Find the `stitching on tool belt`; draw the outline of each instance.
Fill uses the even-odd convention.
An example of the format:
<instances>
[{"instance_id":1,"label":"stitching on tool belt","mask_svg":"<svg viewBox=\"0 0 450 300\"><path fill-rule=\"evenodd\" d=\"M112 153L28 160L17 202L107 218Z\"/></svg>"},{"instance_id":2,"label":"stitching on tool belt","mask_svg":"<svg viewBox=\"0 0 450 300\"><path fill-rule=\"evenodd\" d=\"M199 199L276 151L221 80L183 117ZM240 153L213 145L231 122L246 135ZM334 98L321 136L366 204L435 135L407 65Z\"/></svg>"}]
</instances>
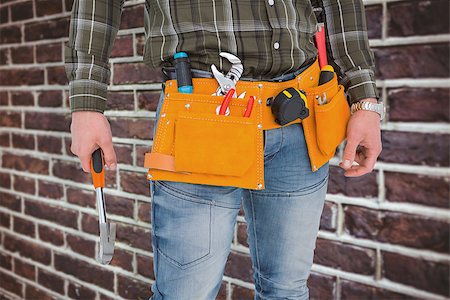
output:
<instances>
[{"instance_id":1,"label":"stitching on tool belt","mask_svg":"<svg viewBox=\"0 0 450 300\"><path fill-rule=\"evenodd\" d=\"M236 120L222 119L210 119L205 117L183 116L179 116L178 118L188 119L199 120L209 121L214 122L233 123L250 125L253 123L251 122L245 122Z\"/></svg>"}]
</instances>

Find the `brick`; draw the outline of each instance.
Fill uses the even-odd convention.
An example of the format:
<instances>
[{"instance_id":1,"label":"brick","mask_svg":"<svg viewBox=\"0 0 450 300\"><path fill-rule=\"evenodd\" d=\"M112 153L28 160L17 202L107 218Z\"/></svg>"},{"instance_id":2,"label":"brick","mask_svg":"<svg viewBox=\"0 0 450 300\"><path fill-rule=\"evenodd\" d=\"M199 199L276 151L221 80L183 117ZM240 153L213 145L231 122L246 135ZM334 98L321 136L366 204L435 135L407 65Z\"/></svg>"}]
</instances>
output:
<instances>
[{"instance_id":1,"label":"brick","mask_svg":"<svg viewBox=\"0 0 450 300\"><path fill-rule=\"evenodd\" d=\"M34 61L34 47L32 46L18 46L20 47L15 47L10 49L10 54L11 60L13 64L32 64Z\"/></svg>"},{"instance_id":2,"label":"brick","mask_svg":"<svg viewBox=\"0 0 450 300\"><path fill-rule=\"evenodd\" d=\"M53 43L40 45L36 45L36 60L38 63L55 62L60 62L63 60L62 57L62 50L61 43L57 42L59 43Z\"/></svg>"},{"instance_id":3,"label":"brick","mask_svg":"<svg viewBox=\"0 0 450 300\"><path fill-rule=\"evenodd\" d=\"M120 171L120 185L124 191L132 193L137 194L148 196L150 195L148 182L146 179L146 175L144 174L134 172L126 171Z\"/></svg>"},{"instance_id":4,"label":"brick","mask_svg":"<svg viewBox=\"0 0 450 300\"><path fill-rule=\"evenodd\" d=\"M67 36L69 31L69 18L63 18L61 19L56 19L48 20L44 22L40 21L32 23L25 24L25 41L45 40L50 39L62 38Z\"/></svg>"},{"instance_id":5,"label":"brick","mask_svg":"<svg viewBox=\"0 0 450 300\"><path fill-rule=\"evenodd\" d=\"M43 286L60 294L64 294L64 280L60 277L47 271L40 269L38 271L38 283Z\"/></svg>"},{"instance_id":6,"label":"brick","mask_svg":"<svg viewBox=\"0 0 450 300\"><path fill-rule=\"evenodd\" d=\"M15 69L4 69L0 70L0 78L3 78L0 82L0 86L11 86L28 85L26 86L33 85L39 85L44 83L44 71L38 68L32 67L33 68ZM1 35L1 29L0 31L0 37Z\"/></svg>"},{"instance_id":7,"label":"brick","mask_svg":"<svg viewBox=\"0 0 450 300\"><path fill-rule=\"evenodd\" d=\"M401 255L396 253L382 252L383 262L383 271L384 277L390 280L431 292L449 297L449 279L448 275L450 270L448 264L428 261L421 259Z\"/></svg>"},{"instance_id":8,"label":"brick","mask_svg":"<svg viewBox=\"0 0 450 300\"><path fill-rule=\"evenodd\" d=\"M68 287L68 296L73 299L85 300L90 299L95 299L95 295L96 296L95 292L81 285L76 284L72 282L69 282Z\"/></svg>"},{"instance_id":9,"label":"brick","mask_svg":"<svg viewBox=\"0 0 450 300\"><path fill-rule=\"evenodd\" d=\"M68 188L67 191L67 201L70 203L85 207L90 207L95 208L96 206L95 197L95 193L92 191L88 191L76 188ZM109 211L109 206L108 208L108 213Z\"/></svg>"},{"instance_id":10,"label":"brick","mask_svg":"<svg viewBox=\"0 0 450 300\"><path fill-rule=\"evenodd\" d=\"M38 226L38 230L39 238L44 242L48 242L56 246L60 246L64 245L64 235L62 231L58 229L39 224Z\"/></svg>"},{"instance_id":11,"label":"brick","mask_svg":"<svg viewBox=\"0 0 450 300\"><path fill-rule=\"evenodd\" d=\"M10 219L10 214L7 214L0 212L0 225L1 227L9 229L10 227L11 222Z\"/></svg>"},{"instance_id":12,"label":"brick","mask_svg":"<svg viewBox=\"0 0 450 300\"><path fill-rule=\"evenodd\" d=\"M131 272L133 271L133 265L132 267L133 259L133 253L131 252L119 249L115 249L113 258L111 261L111 265L117 266L123 269L127 270Z\"/></svg>"},{"instance_id":13,"label":"brick","mask_svg":"<svg viewBox=\"0 0 450 300\"><path fill-rule=\"evenodd\" d=\"M140 146L136 145L136 166L144 167L144 163L145 153L147 152L151 152L151 147L147 146Z\"/></svg>"},{"instance_id":14,"label":"brick","mask_svg":"<svg viewBox=\"0 0 450 300\"><path fill-rule=\"evenodd\" d=\"M38 150L41 152L51 153L58 154L62 154L62 140L60 137L48 136L43 136L39 135L37 136L37 140Z\"/></svg>"},{"instance_id":15,"label":"brick","mask_svg":"<svg viewBox=\"0 0 450 300\"><path fill-rule=\"evenodd\" d=\"M111 57L120 57L133 56L133 37L132 35L129 35L125 36L118 36L115 40L112 50L111 55Z\"/></svg>"},{"instance_id":16,"label":"brick","mask_svg":"<svg viewBox=\"0 0 450 300\"><path fill-rule=\"evenodd\" d=\"M345 177L344 174L345 171L341 168L337 166L330 166L329 173L330 173L329 178L328 190L327 192L331 194L342 194L353 197L378 197L377 171L375 170L367 174L357 177Z\"/></svg>"},{"instance_id":17,"label":"brick","mask_svg":"<svg viewBox=\"0 0 450 300\"><path fill-rule=\"evenodd\" d=\"M56 298L49 294L48 294L45 292L30 285L27 285L25 291L26 299L30 299L49 300L56 299Z\"/></svg>"},{"instance_id":18,"label":"brick","mask_svg":"<svg viewBox=\"0 0 450 300\"><path fill-rule=\"evenodd\" d=\"M445 22L441 20L448 20L450 11L449 2L445 0L437 0L435 1L414 1L414 4L407 2L388 3L387 7L389 16L388 18L388 36L403 36L440 34L449 33L450 29Z\"/></svg>"},{"instance_id":19,"label":"brick","mask_svg":"<svg viewBox=\"0 0 450 300\"><path fill-rule=\"evenodd\" d=\"M10 147L10 136L8 132L2 132L4 133L0 133L0 146L5 148ZM0 181L0 185L1 187L1 183Z\"/></svg>"},{"instance_id":20,"label":"brick","mask_svg":"<svg viewBox=\"0 0 450 300\"><path fill-rule=\"evenodd\" d=\"M7 188L5 189L10 189L11 185L11 178L9 174L7 173L0 172L0 187Z\"/></svg>"},{"instance_id":21,"label":"brick","mask_svg":"<svg viewBox=\"0 0 450 300\"><path fill-rule=\"evenodd\" d=\"M438 166L449 166L450 139L450 135L447 134L431 133L403 132L395 131L382 131L381 135L383 148L378 159L384 162L390 162L421 165Z\"/></svg>"},{"instance_id":22,"label":"brick","mask_svg":"<svg viewBox=\"0 0 450 300\"><path fill-rule=\"evenodd\" d=\"M113 117L110 118L111 128L113 136L118 137L128 138L147 139L152 139L154 121L149 119L137 118L123 118Z\"/></svg>"},{"instance_id":23,"label":"brick","mask_svg":"<svg viewBox=\"0 0 450 300\"><path fill-rule=\"evenodd\" d=\"M334 291L336 288L336 277L327 276L322 274L311 273L308 279L308 286L311 300L320 299L334 299Z\"/></svg>"},{"instance_id":24,"label":"brick","mask_svg":"<svg viewBox=\"0 0 450 300\"><path fill-rule=\"evenodd\" d=\"M120 29L139 28L144 26L144 5L135 5L133 6L127 7L123 9L121 20Z\"/></svg>"},{"instance_id":25,"label":"brick","mask_svg":"<svg viewBox=\"0 0 450 300\"><path fill-rule=\"evenodd\" d=\"M14 259L14 273L22 277L35 281L36 275L36 267L28 263L22 261L18 259Z\"/></svg>"},{"instance_id":26,"label":"brick","mask_svg":"<svg viewBox=\"0 0 450 300\"><path fill-rule=\"evenodd\" d=\"M1 8L0 9L0 24L10 23L9 22L9 16L8 9L9 11L9 6L5 6Z\"/></svg>"},{"instance_id":27,"label":"brick","mask_svg":"<svg viewBox=\"0 0 450 300\"><path fill-rule=\"evenodd\" d=\"M117 275L117 280L118 284L117 289L120 296L126 299L148 299L152 294L148 284L142 281L134 279L121 275Z\"/></svg>"},{"instance_id":28,"label":"brick","mask_svg":"<svg viewBox=\"0 0 450 300\"><path fill-rule=\"evenodd\" d=\"M150 229L146 229L134 226L131 226L119 223L117 225L117 233L116 240L124 243L133 247L133 248L137 248L148 251L152 251L151 240L151 233Z\"/></svg>"},{"instance_id":29,"label":"brick","mask_svg":"<svg viewBox=\"0 0 450 300\"><path fill-rule=\"evenodd\" d=\"M47 80L48 84L59 85L64 85L64 86L68 84L68 79L65 71L65 67L63 66L57 66L53 67L47 67Z\"/></svg>"},{"instance_id":30,"label":"brick","mask_svg":"<svg viewBox=\"0 0 450 300\"><path fill-rule=\"evenodd\" d=\"M392 202L403 202L420 204L428 206L433 206L445 208L449 208L449 200L450 188L449 184L450 178L446 177L428 176L417 174L413 174L390 172L385 171L385 178L386 198Z\"/></svg>"},{"instance_id":31,"label":"brick","mask_svg":"<svg viewBox=\"0 0 450 300\"><path fill-rule=\"evenodd\" d=\"M58 177L63 179L76 181L83 183L90 183L91 181L90 174L86 173L81 169L81 165L79 163L57 160L53 165L53 174Z\"/></svg>"},{"instance_id":32,"label":"brick","mask_svg":"<svg viewBox=\"0 0 450 300\"><path fill-rule=\"evenodd\" d=\"M440 88L397 88L388 90L389 108L389 121L414 122L450 122L450 109L449 107L450 89ZM426 99L427 104L423 106L423 100Z\"/></svg>"},{"instance_id":33,"label":"brick","mask_svg":"<svg viewBox=\"0 0 450 300\"><path fill-rule=\"evenodd\" d=\"M248 223L238 222L237 223L237 239L238 243L246 247L249 247L248 241L247 224Z\"/></svg>"},{"instance_id":34,"label":"brick","mask_svg":"<svg viewBox=\"0 0 450 300\"><path fill-rule=\"evenodd\" d=\"M49 174L49 161L37 158L28 155L24 156L7 153L3 153L2 165L4 168L15 169L21 171L26 171L32 173L45 174Z\"/></svg>"},{"instance_id":35,"label":"brick","mask_svg":"<svg viewBox=\"0 0 450 300\"><path fill-rule=\"evenodd\" d=\"M62 184L58 183L56 183L44 180L38 180L38 184L39 196L51 199L62 199L64 195L63 186Z\"/></svg>"},{"instance_id":36,"label":"brick","mask_svg":"<svg viewBox=\"0 0 450 300\"><path fill-rule=\"evenodd\" d=\"M138 219L141 221L149 223L151 222L151 207L150 203L140 202L138 205Z\"/></svg>"},{"instance_id":37,"label":"brick","mask_svg":"<svg viewBox=\"0 0 450 300\"><path fill-rule=\"evenodd\" d=\"M132 154L133 152L133 147L132 145L118 144L114 144L114 148L118 162L123 164L127 164L131 165L133 162Z\"/></svg>"},{"instance_id":38,"label":"brick","mask_svg":"<svg viewBox=\"0 0 450 300\"><path fill-rule=\"evenodd\" d=\"M220 288L216 297L216 300L226 300L227 298L227 293L228 295L227 288L227 283L224 281L222 281Z\"/></svg>"},{"instance_id":39,"label":"brick","mask_svg":"<svg viewBox=\"0 0 450 300\"><path fill-rule=\"evenodd\" d=\"M98 223L98 219L95 217L91 215L86 214L82 214L81 226L83 231L97 236L99 234Z\"/></svg>"},{"instance_id":40,"label":"brick","mask_svg":"<svg viewBox=\"0 0 450 300\"><path fill-rule=\"evenodd\" d=\"M0 28L0 44L16 43L20 43L22 34L19 26L11 25L13 26L7 26ZM3 81L4 77L2 77Z\"/></svg>"},{"instance_id":41,"label":"brick","mask_svg":"<svg viewBox=\"0 0 450 300\"><path fill-rule=\"evenodd\" d=\"M10 292L19 296L23 296L22 289L22 283L13 277L4 273L0 271L0 282L2 282L2 289L4 289Z\"/></svg>"},{"instance_id":42,"label":"brick","mask_svg":"<svg viewBox=\"0 0 450 300\"><path fill-rule=\"evenodd\" d=\"M12 270L12 257L9 255L5 253L1 253L0 251L0 267L1 269Z\"/></svg>"},{"instance_id":43,"label":"brick","mask_svg":"<svg viewBox=\"0 0 450 300\"><path fill-rule=\"evenodd\" d=\"M38 105L42 107L62 107L62 102L63 100L61 91L40 91L38 97Z\"/></svg>"},{"instance_id":44,"label":"brick","mask_svg":"<svg viewBox=\"0 0 450 300\"><path fill-rule=\"evenodd\" d=\"M355 237L376 240L387 243L396 244L421 249L426 249L445 253L449 251L449 241L447 238L449 234L449 227L447 222L432 219L416 215L393 212L379 212L368 209L351 206L344 207L345 215L345 230Z\"/></svg>"},{"instance_id":45,"label":"brick","mask_svg":"<svg viewBox=\"0 0 450 300\"><path fill-rule=\"evenodd\" d=\"M253 289L250 289L239 286L232 285L232 294L231 298L234 299L240 299L244 300L245 299L247 300L254 299L254 294L255 294Z\"/></svg>"},{"instance_id":46,"label":"brick","mask_svg":"<svg viewBox=\"0 0 450 300\"><path fill-rule=\"evenodd\" d=\"M11 134L12 142L12 146L13 148L26 149L35 149L35 145L34 136L29 134L19 134L13 133Z\"/></svg>"},{"instance_id":47,"label":"brick","mask_svg":"<svg viewBox=\"0 0 450 300\"><path fill-rule=\"evenodd\" d=\"M336 229L336 225L337 219L336 221L337 215L337 209L338 209L336 204L328 201L326 201L324 205L323 211L321 216L320 227L321 230L331 231L335 231Z\"/></svg>"},{"instance_id":48,"label":"brick","mask_svg":"<svg viewBox=\"0 0 450 300\"><path fill-rule=\"evenodd\" d=\"M382 24L383 24L382 20L383 14L382 9L382 5L368 5L370 6L365 6L365 11L368 33L368 38L371 39L377 39L381 38L382 34Z\"/></svg>"},{"instance_id":49,"label":"brick","mask_svg":"<svg viewBox=\"0 0 450 300\"><path fill-rule=\"evenodd\" d=\"M147 66L143 62L139 63L127 63L115 64L114 69L113 83L119 85L119 84L142 83L158 83L163 81L162 74L159 69L152 69Z\"/></svg>"},{"instance_id":50,"label":"brick","mask_svg":"<svg viewBox=\"0 0 450 300\"><path fill-rule=\"evenodd\" d=\"M101 268L96 265L90 264L59 253L55 253L54 257L54 261L55 269L57 270L73 276L83 281L99 286L108 290L112 290L114 286L114 273L110 271Z\"/></svg>"},{"instance_id":51,"label":"brick","mask_svg":"<svg viewBox=\"0 0 450 300\"><path fill-rule=\"evenodd\" d=\"M33 2L31 1L25 1L27 2L22 2L14 4L10 6L11 16L12 21L17 21L34 18L33 17Z\"/></svg>"},{"instance_id":52,"label":"brick","mask_svg":"<svg viewBox=\"0 0 450 300\"><path fill-rule=\"evenodd\" d=\"M39 17L49 15L57 14L62 12L62 3L61 1L47 0L36 0L36 15Z\"/></svg>"},{"instance_id":53,"label":"brick","mask_svg":"<svg viewBox=\"0 0 450 300\"><path fill-rule=\"evenodd\" d=\"M0 65L5 65L10 64L10 54L9 49L5 48L6 49L0 49ZM0 101L0 105L6 105L1 101ZM0 10L1 12L1 8Z\"/></svg>"},{"instance_id":54,"label":"brick","mask_svg":"<svg viewBox=\"0 0 450 300\"><path fill-rule=\"evenodd\" d=\"M0 91L0 105L4 106L8 106L9 104L9 93L6 91Z\"/></svg>"},{"instance_id":55,"label":"brick","mask_svg":"<svg viewBox=\"0 0 450 300\"><path fill-rule=\"evenodd\" d=\"M13 230L18 233L34 238L36 234L35 233L36 229L35 227L35 223L19 217L13 216Z\"/></svg>"},{"instance_id":56,"label":"brick","mask_svg":"<svg viewBox=\"0 0 450 300\"><path fill-rule=\"evenodd\" d=\"M137 264L137 273L147 278L155 279L154 269L153 258L151 257L138 254L136 254Z\"/></svg>"},{"instance_id":57,"label":"brick","mask_svg":"<svg viewBox=\"0 0 450 300\"><path fill-rule=\"evenodd\" d=\"M145 92L140 92L137 94L138 100L138 109L149 111L155 111L156 113L157 106L159 102L160 96L160 92L148 91L143 91Z\"/></svg>"},{"instance_id":58,"label":"brick","mask_svg":"<svg viewBox=\"0 0 450 300\"><path fill-rule=\"evenodd\" d=\"M331 241L319 238L316 245L314 260L315 263L331 267L335 269L341 270L354 273L358 273L364 275L374 275L375 271L375 262L376 256L374 250L364 248Z\"/></svg>"},{"instance_id":59,"label":"brick","mask_svg":"<svg viewBox=\"0 0 450 300\"><path fill-rule=\"evenodd\" d=\"M386 290L366 285L361 284L354 282L343 280L341 282L341 295L340 299L345 300L377 299L387 299L391 300L410 299L417 299L410 296L400 294Z\"/></svg>"},{"instance_id":60,"label":"brick","mask_svg":"<svg viewBox=\"0 0 450 300\"><path fill-rule=\"evenodd\" d=\"M21 203L21 199L19 196L4 192L1 192L0 190L0 206L4 207L11 210L18 211L20 212L21 210L22 205Z\"/></svg>"},{"instance_id":61,"label":"brick","mask_svg":"<svg viewBox=\"0 0 450 300\"><path fill-rule=\"evenodd\" d=\"M8 234L5 234L4 239L4 248L12 252L18 252L22 256L26 257L46 265L49 265L51 261L51 253L50 249L46 248L34 243L19 239Z\"/></svg>"},{"instance_id":62,"label":"brick","mask_svg":"<svg viewBox=\"0 0 450 300\"><path fill-rule=\"evenodd\" d=\"M230 277L239 279L244 281L251 282L253 281L252 275L253 275L252 265L250 257L246 255L232 251L231 251L226 264L224 272L225 275Z\"/></svg>"},{"instance_id":63,"label":"brick","mask_svg":"<svg viewBox=\"0 0 450 300\"><path fill-rule=\"evenodd\" d=\"M145 34L139 34L139 33L135 35L136 53L137 55L142 56L143 56L144 52L145 40L146 42Z\"/></svg>"},{"instance_id":64,"label":"brick","mask_svg":"<svg viewBox=\"0 0 450 300\"><path fill-rule=\"evenodd\" d=\"M51 221L64 226L73 228L77 229L77 224L78 212L58 207L49 205L35 201L27 200L25 206L25 213L40 219L44 219L50 221Z\"/></svg>"},{"instance_id":65,"label":"brick","mask_svg":"<svg viewBox=\"0 0 450 300\"><path fill-rule=\"evenodd\" d=\"M25 112L25 128L34 129L44 130L49 131L60 131L69 132L70 126L70 115L63 113L34 112ZM36 122L37 119L40 122Z\"/></svg>"},{"instance_id":66,"label":"brick","mask_svg":"<svg viewBox=\"0 0 450 300\"><path fill-rule=\"evenodd\" d=\"M95 258L95 242L93 241L84 239L78 236L73 235L71 234L67 234L66 236L66 240L68 244L69 248L71 248L73 251L88 257Z\"/></svg>"},{"instance_id":67,"label":"brick","mask_svg":"<svg viewBox=\"0 0 450 300\"><path fill-rule=\"evenodd\" d=\"M0 126L3 127L21 127L21 118L20 113L16 112L4 111L0 111Z\"/></svg>"},{"instance_id":68,"label":"brick","mask_svg":"<svg viewBox=\"0 0 450 300\"><path fill-rule=\"evenodd\" d=\"M428 43L419 45L407 45L378 48L373 48L377 67L376 77L380 79L409 78L448 78L450 75L450 59L448 55L449 51L449 45L444 43L438 43L432 44Z\"/></svg>"},{"instance_id":69,"label":"brick","mask_svg":"<svg viewBox=\"0 0 450 300\"><path fill-rule=\"evenodd\" d=\"M15 106L33 106L34 104L34 97L32 93L30 92L11 92L11 104Z\"/></svg>"},{"instance_id":70,"label":"brick","mask_svg":"<svg viewBox=\"0 0 450 300\"><path fill-rule=\"evenodd\" d=\"M107 109L110 110L134 110L134 97L133 93L125 92L110 92L108 95L107 105Z\"/></svg>"},{"instance_id":71,"label":"brick","mask_svg":"<svg viewBox=\"0 0 450 300\"><path fill-rule=\"evenodd\" d=\"M106 205L108 213L116 215L118 215L126 217L133 218L134 210L134 200L112 195L108 195L106 196L105 197Z\"/></svg>"},{"instance_id":72,"label":"brick","mask_svg":"<svg viewBox=\"0 0 450 300\"><path fill-rule=\"evenodd\" d=\"M36 192L35 183L35 179L33 178L29 178L21 176L14 176L14 190L25 193L34 195Z\"/></svg>"}]
</instances>

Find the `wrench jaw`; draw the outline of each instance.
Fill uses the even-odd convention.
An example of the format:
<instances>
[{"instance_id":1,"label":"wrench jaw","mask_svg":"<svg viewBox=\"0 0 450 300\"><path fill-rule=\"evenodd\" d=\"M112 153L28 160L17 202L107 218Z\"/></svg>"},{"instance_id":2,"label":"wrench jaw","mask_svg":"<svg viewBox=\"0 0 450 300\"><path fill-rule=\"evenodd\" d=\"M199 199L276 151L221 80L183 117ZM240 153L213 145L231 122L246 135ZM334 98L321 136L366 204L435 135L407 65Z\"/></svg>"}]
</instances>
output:
<instances>
[{"instance_id":1,"label":"wrench jaw","mask_svg":"<svg viewBox=\"0 0 450 300\"><path fill-rule=\"evenodd\" d=\"M219 83L219 87L214 95L224 95L232 88L236 88L236 84L240 78L243 72L243 66L239 58L234 55L230 53L225 52L221 52L219 55L227 59L232 65L229 71L226 75L220 72L214 64L211 65L211 69L213 74L215 78ZM236 91L232 97L234 98L237 97Z\"/></svg>"}]
</instances>

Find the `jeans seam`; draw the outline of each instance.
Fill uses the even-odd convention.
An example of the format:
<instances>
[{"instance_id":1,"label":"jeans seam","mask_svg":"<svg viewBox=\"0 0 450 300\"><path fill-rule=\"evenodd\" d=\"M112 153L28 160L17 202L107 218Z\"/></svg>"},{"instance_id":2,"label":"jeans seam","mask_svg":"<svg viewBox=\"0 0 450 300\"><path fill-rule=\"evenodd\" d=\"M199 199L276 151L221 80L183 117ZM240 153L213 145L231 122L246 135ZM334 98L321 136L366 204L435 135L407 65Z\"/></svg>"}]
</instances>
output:
<instances>
[{"instance_id":1,"label":"jeans seam","mask_svg":"<svg viewBox=\"0 0 450 300\"><path fill-rule=\"evenodd\" d=\"M257 272L258 282L257 284L259 285L261 281L260 276L260 264L258 252L257 232L256 231L256 216L253 201L252 193L250 190L249 194L250 198L250 202L252 210L253 230L254 239L255 249L255 258L257 267L256 274Z\"/></svg>"}]
</instances>

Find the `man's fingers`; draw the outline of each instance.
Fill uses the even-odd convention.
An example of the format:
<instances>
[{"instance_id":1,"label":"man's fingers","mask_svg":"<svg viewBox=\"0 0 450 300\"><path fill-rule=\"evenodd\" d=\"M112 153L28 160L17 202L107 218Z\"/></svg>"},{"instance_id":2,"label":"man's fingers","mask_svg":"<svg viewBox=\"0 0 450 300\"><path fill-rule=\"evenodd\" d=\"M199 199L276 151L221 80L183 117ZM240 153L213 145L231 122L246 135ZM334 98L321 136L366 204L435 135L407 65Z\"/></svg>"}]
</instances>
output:
<instances>
[{"instance_id":1,"label":"man's fingers","mask_svg":"<svg viewBox=\"0 0 450 300\"><path fill-rule=\"evenodd\" d=\"M83 156L79 156L79 157L83 171L87 173L90 173L91 155L81 155Z\"/></svg>"},{"instance_id":2,"label":"man's fingers","mask_svg":"<svg viewBox=\"0 0 450 300\"><path fill-rule=\"evenodd\" d=\"M352 164L355 158L355 155L357 147L359 143L360 142L353 138L349 138L344 149L343 159L339 166L343 167L344 169L348 169Z\"/></svg>"},{"instance_id":3,"label":"man's fingers","mask_svg":"<svg viewBox=\"0 0 450 300\"><path fill-rule=\"evenodd\" d=\"M103 151L105 163L107 167L111 170L115 170L116 169L117 161L116 154L113 147L112 141L104 141L99 144L99 145Z\"/></svg>"},{"instance_id":4,"label":"man's fingers","mask_svg":"<svg viewBox=\"0 0 450 300\"><path fill-rule=\"evenodd\" d=\"M366 151L358 153L356 158L354 159L360 164L357 166L352 166L351 168L347 169L344 175L348 177L354 177L363 175L372 171L376 162L378 156L378 152L372 149L367 149L366 147Z\"/></svg>"}]
</instances>

